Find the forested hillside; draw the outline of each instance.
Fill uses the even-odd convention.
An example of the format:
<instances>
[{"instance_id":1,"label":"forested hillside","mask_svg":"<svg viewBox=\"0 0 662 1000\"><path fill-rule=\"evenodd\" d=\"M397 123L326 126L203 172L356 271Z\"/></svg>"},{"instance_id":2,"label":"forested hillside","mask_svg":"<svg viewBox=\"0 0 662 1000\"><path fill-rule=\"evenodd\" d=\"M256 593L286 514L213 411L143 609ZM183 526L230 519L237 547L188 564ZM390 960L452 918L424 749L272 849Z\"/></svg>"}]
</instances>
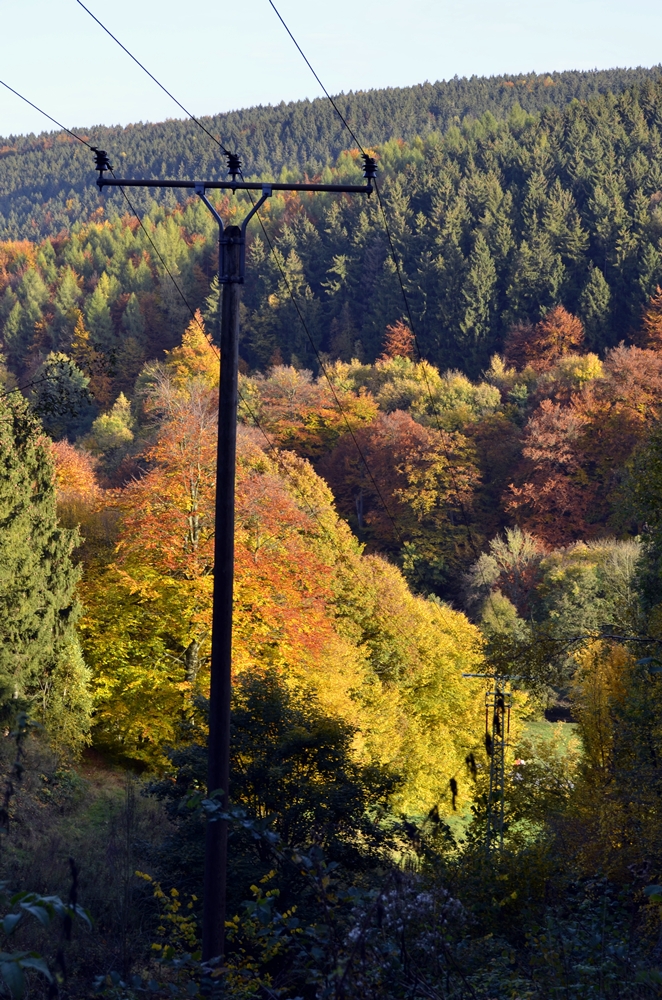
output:
<instances>
[{"instance_id":1,"label":"forested hillside","mask_svg":"<svg viewBox=\"0 0 662 1000\"><path fill-rule=\"evenodd\" d=\"M568 72L535 75L461 79L406 88L398 88L341 95L337 101L365 145L380 144L392 138L409 140L432 131L444 132L452 124L459 124L466 116L479 117L487 111L503 119L516 104L531 112L548 107L562 108L574 99L584 100L608 92L619 93L630 85L659 77L658 67L650 69ZM67 133L0 137L0 239L31 238L59 233L75 222L87 220L98 204L88 154ZM336 158L347 145L347 135L326 98L236 111L204 119L205 126L241 155L247 174L274 177L284 170L313 175ZM140 123L123 128L78 128L79 133L110 152L112 162L125 176L218 177L225 168L217 147L190 121L170 120L160 124ZM135 191L135 203L144 211L147 199ZM164 195L164 202L172 206L174 197ZM116 196L116 208L122 205L120 196Z\"/></svg>"},{"instance_id":2,"label":"forested hillside","mask_svg":"<svg viewBox=\"0 0 662 1000\"><path fill-rule=\"evenodd\" d=\"M568 74L532 81L466 81L381 95L368 121L369 94L348 98L351 112L375 142L381 189L395 262L376 197L273 195L249 230L247 280L242 292L237 463L229 812L207 779L219 385L217 228L199 199L145 204L142 222L109 199L54 187L29 236L0 242L0 695L2 978L12 996L54 997L54 977L71 998L271 1000L641 1000L659 995L662 814L662 82L639 70L625 89L633 74ZM360 180L361 161L315 102L288 134L291 107L226 116L235 127L280 113L281 139L248 169L312 169L325 179ZM219 819L229 825L226 949L222 960L200 961L206 827ZM128 137L154 172L189 172L188 136L208 170L215 154L177 122L103 133L104 146ZM20 139L0 164L77 162L81 186L89 155L52 136L22 157ZM228 224L242 217L249 203L239 193L217 201ZM320 110L315 141L301 140ZM15 220L36 204L29 190ZM390 139L377 136L390 113Z\"/></svg>"},{"instance_id":3,"label":"forested hillside","mask_svg":"<svg viewBox=\"0 0 662 1000\"><path fill-rule=\"evenodd\" d=\"M378 148L385 204L422 355L440 368L458 368L475 378L488 365L514 323L536 323L551 306L561 303L584 323L588 346L598 354L635 335L645 303L662 279L662 143L662 83L648 83L615 97L610 95L532 116L517 108L502 122L490 115L408 143L394 140ZM3 347L11 371L21 380L33 374L52 352L66 353L84 368L83 353L92 349L116 389L129 387L144 361L175 345L189 313L170 277L175 276L190 307L215 316L219 288L212 283L217 256L215 224L204 207L194 199L170 211L154 205L145 220L147 234L130 214L114 216L112 206L98 207L92 220L43 241L0 244L0 318ZM385 327L401 318L405 309L376 198L273 197L263 211L264 225L276 252L272 254L256 221L252 225L240 353L251 370L282 362L316 368L314 347L333 358L371 362L378 356ZM322 176L359 180L360 168L356 153L345 153ZM245 204L238 196L219 203L228 220ZM307 334L289 296L292 289L306 321ZM85 319L86 347L76 332L79 314Z\"/></svg>"}]
</instances>

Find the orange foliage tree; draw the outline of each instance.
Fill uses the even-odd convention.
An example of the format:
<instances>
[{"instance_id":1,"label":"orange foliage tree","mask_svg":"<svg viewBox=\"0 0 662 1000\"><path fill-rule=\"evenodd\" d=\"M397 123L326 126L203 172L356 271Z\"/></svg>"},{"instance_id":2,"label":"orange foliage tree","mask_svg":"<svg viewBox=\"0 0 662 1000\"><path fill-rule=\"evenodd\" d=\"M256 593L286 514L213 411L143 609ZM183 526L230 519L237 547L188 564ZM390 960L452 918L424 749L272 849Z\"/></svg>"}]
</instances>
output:
<instances>
[{"instance_id":1,"label":"orange foliage tree","mask_svg":"<svg viewBox=\"0 0 662 1000\"><path fill-rule=\"evenodd\" d=\"M342 435L372 421L378 413L378 407L372 396L364 390L356 393L334 384L334 393L323 374L316 381L308 371L280 365L274 367L266 378L257 376L250 379L242 379L241 388L244 403L239 405L241 418L249 425L256 417L264 429L282 446L310 459L315 459L330 451Z\"/></svg>"},{"instance_id":2,"label":"orange foliage tree","mask_svg":"<svg viewBox=\"0 0 662 1000\"><path fill-rule=\"evenodd\" d=\"M578 349L582 344L584 336L583 327L580 320L569 312L561 305L556 305L536 324L520 323L513 326L507 336L504 347L505 358L508 363L522 369L528 365L540 372L549 370L559 358Z\"/></svg>"},{"instance_id":3,"label":"orange foliage tree","mask_svg":"<svg viewBox=\"0 0 662 1000\"><path fill-rule=\"evenodd\" d=\"M207 690L213 567L217 392L205 370L183 383L181 368L189 353L172 352L165 367L154 372L144 408L159 422L153 442L143 455L149 471L122 489L107 492L106 499L120 516L115 560L91 576L84 585L83 599L90 610L82 625L86 651L96 677L97 741L115 748L126 745L153 761L156 748L173 739L178 719L191 710L194 693ZM319 530L309 514L288 489L276 466L253 441L254 432L246 428L240 436L237 476L237 513L234 664L240 670L250 664L295 667L315 658L334 630L326 608L331 599L328 568L309 538ZM305 461L291 457L289 461L301 463L297 475L314 475Z\"/></svg>"},{"instance_id":4,"label":"orange foliage tree","mask_svg":"<svg viewBox=\"0 0 662 1000\"><path fill-rule=\"evenodd\" d=\"M658 284L655 294L651 296L648 304L643 314L641 334L639 339L641 347L656 350L662 350L662 289Z\"/></svg>"},{"instance_id":5,"label":"orange foliage tree","mask_svg":"<svg viewBox=\"0 0 662 1000\"><path fill-rule=\"evenodd\" d=\"M412 359L416 356L415 339L412 331L406 322L401 319L395 323L386 327L386 333L384 339L381 360L387 360L398 356Z\"/></svg>"}]
</instances>

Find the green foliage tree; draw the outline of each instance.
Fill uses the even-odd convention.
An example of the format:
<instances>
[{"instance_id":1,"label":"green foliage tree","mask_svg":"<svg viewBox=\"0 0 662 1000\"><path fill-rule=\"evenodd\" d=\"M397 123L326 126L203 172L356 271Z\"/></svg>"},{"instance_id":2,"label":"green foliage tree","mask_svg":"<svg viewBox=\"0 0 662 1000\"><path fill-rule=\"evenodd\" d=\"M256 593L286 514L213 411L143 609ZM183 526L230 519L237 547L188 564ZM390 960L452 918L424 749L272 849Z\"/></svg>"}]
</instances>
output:
<instances>
[{"instance_id":1,"label":"green foliage tree","mask_svg":"<svg viewBox=\"0 0 662 1000\"><path fill-rule=\"evenodd\" d=\"M87 688L87 671L80 655L75 627L81 611L75 591L80 572L70 558L79 538L77 532L59 527L56 512L53 465L48 443L24 401L14 395L0 402L0 447L4 472L0 489L1 524L0 539L2 569L0 591L2 641L0 645L0 701L5 717L22 708L36 715L59 746L66 742L70 749L77 750L88 740L90 703Z\"/></svg>"},{"instance_id":2,"label":"green foliage tree","mask_svg":"<svg viewBox=\"0 0 662 1000\"><path fill-rule=\"evenodd\" d=\"M596 267L591 267L585 286L582 290L579 302L579 313L583 321L587 337L587 344L593 350L599 351L611 345L610 338L610 316L611 294L610 289L600 269Z\"/></svg>"}]
</instances>

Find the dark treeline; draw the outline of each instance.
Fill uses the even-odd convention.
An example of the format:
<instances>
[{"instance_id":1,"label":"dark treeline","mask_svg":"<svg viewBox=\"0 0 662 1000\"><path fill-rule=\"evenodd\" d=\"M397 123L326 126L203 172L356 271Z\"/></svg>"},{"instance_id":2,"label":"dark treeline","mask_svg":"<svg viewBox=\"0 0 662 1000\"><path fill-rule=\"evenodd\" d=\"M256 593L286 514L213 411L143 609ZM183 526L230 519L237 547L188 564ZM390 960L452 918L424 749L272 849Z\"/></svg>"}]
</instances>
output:
<instances>
[{"instance_id":1,"label":"dark treeline","mask_svg":"<svg viewBox=\"0 0 662 1000\"><path fill-rule=\"evenodd\" d=\"M457 368L474 378L487 367L514 325L538 322L549 309L561 304L584 324L587 349L602 355L623 340L630 343L641 323L642 310L662 280L662 83L648 82L616 96L610 94L532 115L516 106L504 122L490 114L410 142L394 139L378 148L383 195L422 354L440 369ZM0 246L0 317L3 351L12 372L21 379L32 375L54 350L85 366L84 353L90 349L111 361L115 392L129 389L143 363L176 344L190 316L170 277L175 275L191 308L201 308L213 335L218 302L216 228L207 210L195 198L170 211L153 203L144 223L170 272L166 273L145 232L130 215L116 216L112 205L100 206L91 222L74 224L69 233L37 242L6 242ZM253 224L242 325L241 357L251 370L282 363L316 369L316 355L289 296L292 289L316 347L334 359L373 362L380 354L385 328L401 319L405 310L376 198L327 196L271 198L262 217L275 253L271 254L259 225ZM345 153L321 176L360 180L358 153ZM241 198L227 197L220 206L228 220L245 210Z\"/></svg>"},{"instance_id":2,"label":"dark treeline","mask_svg":"<svg viewBox=\"0 0 662 1000\"><path fill-rule=\"evenodd\" d=\"M462 79L408 87L344 94L337 101L364 145L379 144L394 137L408 140L461 123L468 116L481 116L487 111L503 119L517 103L529 113L549 107L563 108L573 99L585 100L607 92L620 93L629 86L659 77L659 68L584 72L574 71L549 74ZM0 138L0 238L13 239L52 235L89 216L98 205L89 152L64 132ZM203 119L208 129L221 137L227 146L240 152L248 174L274 175L286 170L315 174L348 146L347 134L327 100L319 99L236 111ZM153 175L177 177L218 176L224 167L220 151L192 122L172 120L163 123L110 127L78 128L78 133L110 151L112 163L128 176ZM147 208L147 197L136 192L134 201L142 209ZM165 204L175 205L174 195L164 195ZM118 208L122 197L115 195Z\"/></svg>"},{"instance_id":3,"label":"dark treeline","mask_svg":"<svg viewBox=\"0 0 662 1000\"><path fill-rule=\"evenodd\" d=\"M649 82L617 96L609 95L532 115L514 108L506 122L489 115L405 146L389 143L379 151L385 175L385 199L422 354L442 368L456 367L475 377L502 347L506 333L516 323L535 323L554 305L561 304L582 319L590 349L601 353L623 340L628 341L640 323L642 308L662 280L662 142L662 85ZM378 355L385 326L403 314L404 307L377 203L355 199L328 205L322 218L302 213L281 228L277 243L321 347L337 357L373 360ZM289 304L273 262L256 239L251 260L260 277L247 285L246 301L250 312L245 328L244 354L253 367L268 364L277 348L284 359L312 364L313 354ZM313 202L309 212L320 212L320 202Z\"/></svg>"}]
</instances>

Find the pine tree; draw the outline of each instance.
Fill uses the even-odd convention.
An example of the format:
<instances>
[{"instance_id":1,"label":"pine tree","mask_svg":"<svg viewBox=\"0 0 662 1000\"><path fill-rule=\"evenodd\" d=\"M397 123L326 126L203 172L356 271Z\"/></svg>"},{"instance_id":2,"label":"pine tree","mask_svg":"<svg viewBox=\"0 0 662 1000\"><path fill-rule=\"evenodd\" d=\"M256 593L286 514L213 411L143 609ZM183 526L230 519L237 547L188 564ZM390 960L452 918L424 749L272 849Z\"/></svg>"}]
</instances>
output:
<instances>
[{"instance_id":1,"label":"pine tree","mask_svg":"<svg viewBox=\"0 0 662 1000\"><path fill-rule=\"evenodd\" d=\"M608 284L599 268L591 266L588 279L580 296L579 312L585 326L587 345L590 349L600 351L610 345L610 314L611 292Z\"/></svg>"},{"instance_id":2,"label":"pine tree","mask_svg":"<svg viewBox=\"0 0 662 1000\"><path fill-rule=\"evenodd\" d=\"M130 337L134 338L138 344L143 344L145 335L145 322L142 313L137 295L133 291L129 297L122 318L122 326Z\"/></svg>"},{"instance_id":3,"label":"pine tree","mask_svg":"<svg viewBox=\"0 0 662 1000\"><path fill-rule=\"evenodd\" d=\"M506 292L511 308L513 319L528 319L533 321L537 319L558 302L560 292L565 276L565 270L560 255L554 251L547 235L535 233L530 241L522 240L516 259L511 283Z\"/></svg>"},{"instance_id":4,"label":"pine tree","mask_svg":"<svg viewBox=\"0 0 662 1000\"><path fill-rule=\"evenodd\" d=\"M89 730L89 703L85 685L86 670L79 653L75 625L81 610L75 593L79 573L70 556L78 541L78 531L61 528L57 521L53 463L50 446L23 398L14 395L0 402L0 460L3 471L0 486L0 709L6 718L21 707L39 719L51 735L70 729L72 717L77 719L72 742L80 748Z\"/></svg>"},{"instance_id":5,"label":"pine tree","mask_svg":"<svg viewBox=\"0 0 662 1000\"><path fill-rule=\"evenodd\" d=\"M483 235L479 232L476 238L473 251L469 258L469 269L462 293L466 306L464 316L460 324L460 330L464 336L467 352L467 366L473 369L472 374L476 374L487 365L494 346L492 336L492 319L494 311L494 295L497 278L495 266L487 243Z\"/></svg>"},{"instance_id":6,"label":"pine tree","mask_svg":"<svg viewBox=\"0 0 662 1000\"><path fill-rule=\"evenodd\" d=\"M94 346L106 351L112 349L116 339L108 299L99 283L87 301L85 309L85 316L91 335Z\"/></svg>"}]
</instances>

